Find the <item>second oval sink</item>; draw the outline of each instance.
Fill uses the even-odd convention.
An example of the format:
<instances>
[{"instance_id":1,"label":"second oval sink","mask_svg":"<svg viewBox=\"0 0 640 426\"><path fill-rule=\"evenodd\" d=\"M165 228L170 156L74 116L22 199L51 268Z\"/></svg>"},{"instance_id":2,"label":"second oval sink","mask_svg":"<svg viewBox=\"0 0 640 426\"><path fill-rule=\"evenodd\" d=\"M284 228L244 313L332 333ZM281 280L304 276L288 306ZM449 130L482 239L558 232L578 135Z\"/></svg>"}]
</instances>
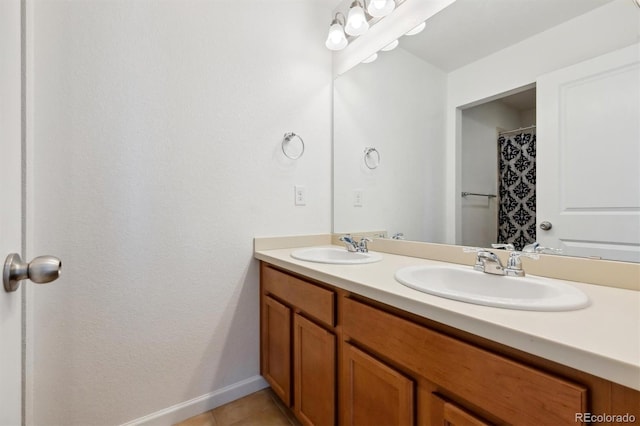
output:
<instances>
[{"instance_id":1,"label":"second oval sink","mask_svg":"<svg viewBox=\"0 0 640 426\"><path fill-rule=\"evenodd\" d=\"M300 260L322 263L335 264L366 264L380 261L382 257L379 253L371 252L348 252L345 248L331 247L314 247L310 248L297 250L291 253L291 257Z\"/></svg>"},{"instance_id":2,"label":"second oval sink","mask_svg":"<svg viewBox=\"0 0 640 426\"><path fill-rule=\"evenodd\" d=\"M481 305L521 310L546 311L564 311L580 309L589 305L589 299L582 291L573 286L562 281L541 277L510 277L490 274L473 270L471 267L464 267L432 265L404 267L395 273L395 277L398 282L419 291L447 298Z\"/></svg>"}]
</instances>

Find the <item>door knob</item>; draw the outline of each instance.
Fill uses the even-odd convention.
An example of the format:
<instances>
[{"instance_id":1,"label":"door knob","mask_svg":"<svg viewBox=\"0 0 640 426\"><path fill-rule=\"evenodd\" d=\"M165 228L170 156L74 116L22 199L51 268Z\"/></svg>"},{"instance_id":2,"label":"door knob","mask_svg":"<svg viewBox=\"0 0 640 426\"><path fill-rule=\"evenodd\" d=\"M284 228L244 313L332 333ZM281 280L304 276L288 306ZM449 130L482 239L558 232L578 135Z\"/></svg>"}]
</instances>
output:
<instances>
[{"instance_id":1,"label":"door knob","mask_svg":"<svg viewBox=\"0 0 640 426\"><path fill-rule=\"evenodd\" d=\"M547 231L551 229L552 228L552 224L551 223L547 221L543 221L540 225L540 228L545 231Z\"/></svg>"},{"instance_id":2,"label":"door knob","mask_svg":"<svg viewBox=\"0 0 640 426\"><path fill-rule=\"evenodd\" d=\"M6 292L15 292L19 287L21 280L28 279L35 283L39 284L52 282L60 276L62 263L58 258L51 256L40 256L35 258L29 263L23 261L19 254L14 253L7 256L4 266L3 273L3 283Z\"/></svg>"}]
</instances>

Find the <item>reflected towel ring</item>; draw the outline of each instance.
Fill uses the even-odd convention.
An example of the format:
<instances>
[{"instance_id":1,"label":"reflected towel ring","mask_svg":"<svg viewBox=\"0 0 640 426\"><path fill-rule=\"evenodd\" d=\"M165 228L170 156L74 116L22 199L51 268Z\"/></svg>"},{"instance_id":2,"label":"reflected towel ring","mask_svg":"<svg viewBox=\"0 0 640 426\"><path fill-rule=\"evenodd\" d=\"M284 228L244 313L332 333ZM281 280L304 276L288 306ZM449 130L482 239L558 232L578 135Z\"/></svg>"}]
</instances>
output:
<instances>
[{"instance_id":1,"label":"reflected towel ring","mask_svg":"<svg viewBox=\"0 0 640 426\"><path fill-rule=\"evenodd\" d=\"M366 166L370 169L375 169L379 166L381 158L379 153L376 148L370 147L366 147L364 151L364 161Z\"/></svg>"},{"instance_id":2,"label":"reflected towel ring","mask_svg":"<svg viewBox=\"0 0 640 426\"><path fill-rule=\"evenodd\" d=\"M298 135L293 132L284 133L284 137L281 144L284 155L288 158L293 160L297 160L303 155L305 148L304 142L302 138ZM292 145L296 145L295 143L296 139L298 142L299 148L292 147Z\"/></svg>"}]
</instances>

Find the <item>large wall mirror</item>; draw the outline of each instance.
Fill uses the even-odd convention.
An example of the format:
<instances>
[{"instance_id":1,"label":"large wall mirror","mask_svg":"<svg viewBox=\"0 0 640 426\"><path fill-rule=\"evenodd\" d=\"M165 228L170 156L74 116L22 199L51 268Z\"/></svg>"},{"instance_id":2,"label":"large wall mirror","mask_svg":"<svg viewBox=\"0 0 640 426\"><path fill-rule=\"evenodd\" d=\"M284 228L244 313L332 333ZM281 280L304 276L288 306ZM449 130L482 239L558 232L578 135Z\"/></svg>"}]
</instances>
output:
<instances>
[{"instance_id":1,"label":"large wall mirror","mask_svg":"<svg viewBox=\"0 0 640 426\"><path fill-rule=\"evenodd\" d=\"M640 37L640 8L635 0L458 0L427 20L426 29L418 35L400 37L397 49L379 52L376 61L359 64L335 78L334 86L334 233L381 232L388 238L400 234L408 240L487 247L496 242L511 243L519 249L534 242L567 255L640 262Z\"/></svg>"}]
</instances>

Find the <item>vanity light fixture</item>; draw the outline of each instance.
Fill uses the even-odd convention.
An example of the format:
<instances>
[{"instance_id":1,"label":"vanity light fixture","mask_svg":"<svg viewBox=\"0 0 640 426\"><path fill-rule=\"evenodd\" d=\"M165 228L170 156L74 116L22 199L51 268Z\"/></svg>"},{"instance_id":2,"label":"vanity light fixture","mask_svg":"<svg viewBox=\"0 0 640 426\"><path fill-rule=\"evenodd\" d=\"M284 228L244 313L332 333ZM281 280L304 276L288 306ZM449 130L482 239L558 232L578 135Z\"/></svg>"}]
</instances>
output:
<instances>
[{"instance_id":1,"label":"vanity light fixture","mask_svg":"<svg viewBox=\"0 0 640 426\"><path fill-rule=\"evenodd\" d=\"M348 43L344 30L344 25L345 21L343 13L337 12L331 24L326 42L325 43L326 47L330 50L336 51L344 49ZM339 18L343 21L341 23Z\"/></svg>"},{"instance_id":2,"label":"vanity light fixture","mask_svg":"<svg viewBox=\"0 0 640 426\"><path fill-rule=\"evenodd\" d=\"M358 36L364 34L369 28L369 24L366 17L364 9L360 0L354 0L349 10L345 27L345 32L350 35L354 36Z\"/></svg>"},{"instance_id":3,"label":"vanity light fixture","mask_svg":"<svg viewBox=\"0 0 640 426\"><path fill-rule=\"evenodd\" d=\"M421 32L425 29L426 25L426 22L422 22L422 23L418 25L412 29L405 33L405 35L410 36L415 35Z\"/></svg>"},{"instance_id":4,"label":"vanity light fixture","mask_svg":"<svg viewBox=\"0 0 640 426\"><path fill-rule=\"evenodd\" d=\"M362 63L367 64L373 62L378 58L378 54L376 53L374 53L374 54L363 60Z\"/></svg>"},{"instance_id":5,"label":"vanity light fixture","mask_svg":"<svg viewBox=\"0 0 640 426\"><path fill-rule=\"evenodd\" d=\"M399 45L399 41L398 40L394 40L394 41L390 43L381 49L381 51L390 51L394 49Z\"/></svg>"},{"instance_id":6,"label":"vanity light fixture","mask_svg":"<svg viewBox=\"0 0 640 426\"><path fill-rule=\"evenodd\" d=\"M336 13L331 23L328 36L325 44L328 49L335 51L344 49L352 39L366 33L370 27L396 9L397 5L402 4L405 0L368 0L353 0L346 15L340 12ZM397 40L388 46L386 50L391 50L397 46Z\"/></svg>"},{"instance_id":7,"label":"vanity light fixture","mask_svg":"<svg viewBox=\"0 0 640 426\"><path fill-rule=\"evenodd\" d=\"M367 9L368 13L373 17L383 17L389 14L395 9L396 5L394 0L370 0Z\"/></svg>"}]
</instances>

